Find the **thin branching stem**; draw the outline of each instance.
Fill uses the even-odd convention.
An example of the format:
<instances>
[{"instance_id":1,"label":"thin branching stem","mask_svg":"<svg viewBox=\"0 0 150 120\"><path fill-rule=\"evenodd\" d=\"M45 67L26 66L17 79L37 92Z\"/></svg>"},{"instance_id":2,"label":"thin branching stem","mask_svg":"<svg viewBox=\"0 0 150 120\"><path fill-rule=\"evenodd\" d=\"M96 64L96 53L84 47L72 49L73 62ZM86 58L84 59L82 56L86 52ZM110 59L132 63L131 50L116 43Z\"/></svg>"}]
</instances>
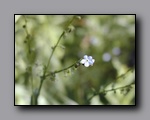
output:
<instances>
[{"instance_id":1,"label":"thin branching stem","mask_svg":"<svg viewBox=\"0 0 150 120\"><path fill-rule=\"evenodd\" d=\"M131 83L131 84L120 87L116 88L113 88L109 90L103 90L100 92L96 92L87 100L89 101L95 96L100 94L109 92L119 90L117 89L121 89L129 87L135 83ZM128 71L129 72L134 70L131 68L129 69L123 74L117 77L116 76L116 80L120 78L122 78L127 75Z\"/></svg>"},{"instance_id":2,"label":"thin branching stem","mask_svg":"<svg viewBox=\"0 0 150 120\"><path fill-rule=\"evenodd\" d=\"M24 42L27 42L28 50L28 51L27 55L28 53L27 57L29 55L30 57L31 53L30 55L31 51L30 42L31 37L30 39L30 33L29 35L27 24L28 22L25 15L23 15L23 16L25 23L23 26L24 29L26 34L26 41ZM30 73L31 87L32 94L31 99L31 104L33 105L35 103L33 99L34 91L33 79L32 72L32 67ZM29 59L29 63L30 65L30 61Z\"/></svg>"},{"instance_id":3,"label":"thin branching stem","mask_svg":"<svg viewBox=\"0 0 150 120\"><path fill-rule=\"evenodd\" d=\"M121 89L127 88L133 86L131 85L135 85L135 83L131 83L131 84L120 87L114 88L108 90L104 90L100 92L96 93L95 93L87 100L90 101L94 96L98 95L103 94L105 93L105 94L109 92L115 91Z\"/></svg>"},{"instance_id":4,"label":"thin branching stem","mask_svg":"<svg viewBox=\"0 0 150 120\"><path fill-rule=\"evenodd\" d=\"M24 28L27 35L28 37L29 33L27 29L27 20L25 15L23 15L25 22Z\"/></svg>"},{"instance_id":5,"label":"thin branching stem","mask_svg":"<svg viewBox=\"0 0 150 120\"><path fill-rule=\"evenodd\" d=\"M65 32L66 31L63 31L58 40L55 46L53 47L52 52L48 60L48 63L45 71L43 76L45 76L46 73L50 63L52 57L55 50L58 45L58 44L63 36L64 36Z\"/></svg>"},{"instance_id":6,"label":"thin branching stem","mask_svg":"<svg viewBox=\"0 0 150 120\"><path fill-rule=\"evenodd\" d=\"M133 69L131 68L129 69L125 72L125 73L121 75L116 78L117 79L124 77L128 72L133 71Z\"/></svg>"},{"instance_id":7,"label":"thin branching stem","mask_svg":"<svg viewBox=\"0 0 150 120\"><path fill-rule=\"evenodd\" d=\"M46 78L46 73L49 67L51 59L53 55L55 50L56 50L56 48L58 45L60 41L65 34L66 30L69 26L69 24L70 26L75 18L75 16L72 17L72 18L68 23L65 28L65 29L60 36L56 44L53 48L49 58L48 61L47 65L45 69L42 77L41 76L41 80L40 84L36 98L36 102L38 105L37 99L38 101L38 96L40 95L41 87L42 89L43 82ZM62 71L57 71L57 73L60 72ZM71 67L72 67L72 66L71 65Z\"/></svg>"},{"instance_id":8,"label":"thin branching stem","mask_svg":"<svg viewBox=\"0 0 150 120\"><path fill-rule=\"evenodd\" d=\"M54 72L54 74L64 71L74 66L75 66L76 63L74 63L74 64L68 67Z\"/></svg>"},{"instance_id":9,"label":"thin branching stem","mask_svg":"<svg viewBox=\"0 0 150 120\"><path fill-rule=\"evenodd\" d=\"M130 83L132 84L126 85L121 87L115 88L108 90L102 91L106 93L108 92L115 91L115 90L127 88L132 86L133 84L134 86L134 83ZM102 93L101 91L99 94Z\"/></svg>"},{"instance_id":10,"label":"thin branching stem","mask_svg":"<svg viewBox=\"0 0 150 120\"><path fill-rule=\"evenodd\" d=\"M59 70L57 70L46 75L44 76L46 77L50 76L52 74L56 74L66 70L71 68L76 65L79 66L81 64L79 62L75 62L75 63L63 69Z\"/></svg>"},{"instance_id":11,"label":"thin branching stem","mask_svg":"<svg viewBox=\"0 0 150 120\"><path fill-rule=\"evenodd\" d=\"M28 31L27 26L27 19L25 15L23 15L25 21L25 25L24 23L23 27L25 31L27 36L26 37L27 42L26 40L29 50L30 51L28 51L30 55L31 51L31 47L30 43L31 41L31 37Z\"/></svg>"},{"instance_id":12,"label":"thin branching stem","mask_svg":"<svg viewBox=\"0 0 150 120\"><path fill-rule=\"evenodd\" d=\"M48 65L47 63L46 69L44 73L44 77L50 64L51 59L55 50L59 43L61 39L65 34L66 31L65 31L73 21L75 18L75 16L73 16L73 17L68 23L65 28L65 29L60 36L55 46L53 47L52 52L48 60Z\"/></svg>"}]
</instances>

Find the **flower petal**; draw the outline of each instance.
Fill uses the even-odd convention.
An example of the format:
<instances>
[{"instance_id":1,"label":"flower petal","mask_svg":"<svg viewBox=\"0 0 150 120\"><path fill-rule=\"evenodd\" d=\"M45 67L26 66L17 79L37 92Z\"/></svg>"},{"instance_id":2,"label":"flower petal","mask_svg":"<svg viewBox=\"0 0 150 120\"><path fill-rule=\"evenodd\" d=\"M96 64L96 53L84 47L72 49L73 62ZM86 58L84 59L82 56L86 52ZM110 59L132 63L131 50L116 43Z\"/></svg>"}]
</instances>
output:
<instances>
[{"instance_id":1,"label":"flower petal","mask_svg":"<svg viewBox=\"0 0 150 120\"><path fill-rule=\"evenodd\" d=\"M84 55L84 59L88 59L88 56L86 55Z\"/></svg>"},{"instance_id":2,"label":"flower petal","mask_svg":"<svg viewBox=\"0 0 150 120\"><path fill-rule=\"evenodd\" d=\"M83 58L80 62L81 64L85 64L86 60L84 59Z\"/></svg>"},{"instance_id":3,"label":"flower petal","mask_svg":"<svg viewBox=\"0 0 150 120\"><path fill-rule=\"evenodd\" d=\"M95 62L95 59L92 59L93 63Z\"/></svg>"},{"instance_id":4,"label":"flower petal","mask_svg":"<svg viewBox=\"0 0 150 120\"><path fill-rule=\"evenodd\" d=\"M89 67L90 63L89 65L89 62L85 62L84 65L85 67Z\"/></svg>"},{"instance_id":5,"label":"flower petal","mask_svg":"<svg viewBox=\"0 0 150 120\"><path fill-rule=\"evenodd\" d=\"M93 61L88 61L89 65L93 65Z\"/></svg>"},{"instance_id":6,"label":"flower petal","mask_svg":"<svg viewBox=\"0 0 150 120\"><path fill-rule=\"evenodd\" d=\"M92 60L92 56L87 57L91 60Z\"/></svg>"}]
</instances>

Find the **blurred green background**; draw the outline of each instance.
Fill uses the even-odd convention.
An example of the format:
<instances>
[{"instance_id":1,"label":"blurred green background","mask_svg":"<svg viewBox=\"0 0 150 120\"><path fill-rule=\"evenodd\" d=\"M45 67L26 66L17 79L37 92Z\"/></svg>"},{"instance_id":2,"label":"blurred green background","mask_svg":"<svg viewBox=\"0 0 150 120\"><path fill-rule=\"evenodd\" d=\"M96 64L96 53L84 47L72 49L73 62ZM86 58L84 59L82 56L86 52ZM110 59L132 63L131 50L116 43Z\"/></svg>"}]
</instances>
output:
<instances>
[{"instance_id":1,"label":"blurred green background","mask_svg":"<svg viewBox=\"0 0 150 120\"><path fill-rule=\"evenodd\" d=\"M40 105L135 105L135 87L133 83L132 88L124 89L118 89L115 91L111 91L104 95L93 95L96 91L96 93L102 90L108 90L114 88L125 86L135 82L135 15L78 15L81 16L74 20L71 27L71 30L66 32L56 49L52 57L50 65L48 69L48 72L62 69L69 66L80 59L85 55L91 55L95 60L94 65L87 68L81 65L76 69L72 68L63 72L56 74L55 80L51 80L49 77L44 81L38 101ZM43 66L47 65L48 59L52 51L52 50L64 29L65 26L72 17L72 15L15 15L15 105L30 105L30 100L32 91L38 88L40 84L40 77L43 72ZM93 96L90 100L88 99Z\"/></svg>"}]
</instances>

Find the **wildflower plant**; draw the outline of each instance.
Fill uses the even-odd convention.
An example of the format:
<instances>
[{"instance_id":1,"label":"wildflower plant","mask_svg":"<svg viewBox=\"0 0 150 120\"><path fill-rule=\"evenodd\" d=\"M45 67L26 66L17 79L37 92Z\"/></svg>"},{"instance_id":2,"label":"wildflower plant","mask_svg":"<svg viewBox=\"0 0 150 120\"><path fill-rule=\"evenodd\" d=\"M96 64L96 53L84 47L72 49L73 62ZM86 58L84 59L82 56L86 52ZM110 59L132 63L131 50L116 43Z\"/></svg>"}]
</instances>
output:
<instances>
[{"instance_id":1,"label":"wildflower plant","mask_svg":"<svg viewBox=\"0 0 150 120\"><path fill-rule=\"evenodd\" d=\"M130 82L130 81L125 82L123 81L120 82L120 79L124 79L131 74L134 73L134 69L132 68L120 73L107 74L108 78L102 75L106 70L103 66L102 59L107 55L103 56L103 54L105 51L99 55L99 51L91 52L90 54L88 47L94 45L99 48L98 44L100 40L97 40L96 44L91 44L90 40L86 39L81 43L79 39L78 42L84 49L79 53L75 53L77 52L71 53L75 56L81 56L75 61L67 63L67 67L64 67L58 70L52 60L57 59L54 55L57 51L55 50L62 48L66 50L62 56L65 58L61 60L62 64L66 65L64 61L67 61L69 55L64 54L71 54L67 50L67 45L59 44L63 39L67 41L67 38L70 39L69 37L78 29L80 30L75 35L75 36L81 32L80 24L84 24L84 15L83 17L76 15L69 17L69 20L63 23L64 25L60 35L59 36L50 48L52 48L48 52L48 59L44 60L44 62L39 63L35 63L39 52L37 47L35 38L34 34L38 34L37 33L29 29L30 23L25 15L20 16L23 22L21 22L23 30L24 30L25 34L24 44L25 48L23 51L27 65L25 75L26 84L29 84L31 91L30 101L30 105L39 105L39 100L42 93L41 92L44 87L44 82L50 80L50 82L54 81L60 76L61 80L56 82L62 82L62 77L59 73L67 72L68 73L73 70L77 69L76 74L69 79L76 79L81 81L82 85L74 85L73 88L77 93L72 97L70 90L66 94L70 95L70 99L73 99L74 101L69 100L68 104L79 104L80 102L76 96L80 96L81 98L85 99L83 104L92 104L92 100L99 96L100 101L99 104L111 104L107 100L106 95L112 92L115 94L121 91L120 93L126 95L133 89L135 84L134 81ZM113 64L114 66L119 66L120 62L116 62L116 58L111 57L111 59L105 63L110 66ZM86 81L80 78L78 74L82 74L87 77ZM17 65L18 57L16 57L15 66L16 70L18 67L24 67L22 64L22 66ZM52 86L45 85L45 90L50 88ZM38 23L42 26L42 16ZM15 50L23 49L15 45ZM105 85L106 78L110 80ZM19 72L16 72L15 77L17 78ZM96 54L102 57L97 59ZM129 79L134 79L132 74ZM105 82L99 82L99 79L103 80ZM117 71L122 70L116 67ZM39 81L34 81L37 77ZM83 86L83 90L79 91ZM35 23L31 26L36 26ZM100 48L101 52L104 50ZM30 15L29 18L33 18ZM17 40L20 37L16 37ZM69 84L73 84L73 81ZM90 81L96 81L93 83ZM62 99L68 99L63 97ZM75 50L79 48L76 47ZM116 55L118 55L122 52L118 52L120 53ZM99 70L100 66L102 68ZM98 86L94 88L93 86ZM53 97L58 97L57 95ZM14 22L17 22L18 18L17 20ZM101 61L101 65L99 65L100 63ZM55 90L57 91L57 87ZM49 84L52 85L53 83ZM58 21L59 22L62 20ZM121 85L124 84L126 85ZM82 100L81 103L82 105Z\"/></svg>"},{"instance_id":2,"label":"wildflower plant","mask_svg":"<svg viewBox=\"0 0 150 120\"><path fill-rule=\"evenodd\" d=\"M86 67L93 66L93 65L95 61L96 60L91 57L93 56L90 56L84 55L84 58L79 62L82 64Z\"/></svg>"}]
</instances>

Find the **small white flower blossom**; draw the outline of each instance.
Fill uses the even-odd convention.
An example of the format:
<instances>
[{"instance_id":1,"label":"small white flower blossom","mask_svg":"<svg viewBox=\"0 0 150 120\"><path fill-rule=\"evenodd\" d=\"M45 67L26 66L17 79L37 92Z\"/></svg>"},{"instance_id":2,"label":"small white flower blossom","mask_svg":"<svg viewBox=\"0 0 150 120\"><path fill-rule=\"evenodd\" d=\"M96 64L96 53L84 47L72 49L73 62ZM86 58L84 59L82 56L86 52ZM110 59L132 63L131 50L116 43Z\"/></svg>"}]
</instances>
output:
<instances>
[{"instance_id":1,"label":"small white flower blossom","mask_svg":"<svg viewBox=\"0 0 150 120\"><path fill-rule=\"evenodd\" d=\"M83 55L85 56L82 58L85 58L81 60L80 63L84 65L86 67L93 66L93 64L95 61L96 60L92 58L92 56Z\"/></svg>"}]
</instances>

